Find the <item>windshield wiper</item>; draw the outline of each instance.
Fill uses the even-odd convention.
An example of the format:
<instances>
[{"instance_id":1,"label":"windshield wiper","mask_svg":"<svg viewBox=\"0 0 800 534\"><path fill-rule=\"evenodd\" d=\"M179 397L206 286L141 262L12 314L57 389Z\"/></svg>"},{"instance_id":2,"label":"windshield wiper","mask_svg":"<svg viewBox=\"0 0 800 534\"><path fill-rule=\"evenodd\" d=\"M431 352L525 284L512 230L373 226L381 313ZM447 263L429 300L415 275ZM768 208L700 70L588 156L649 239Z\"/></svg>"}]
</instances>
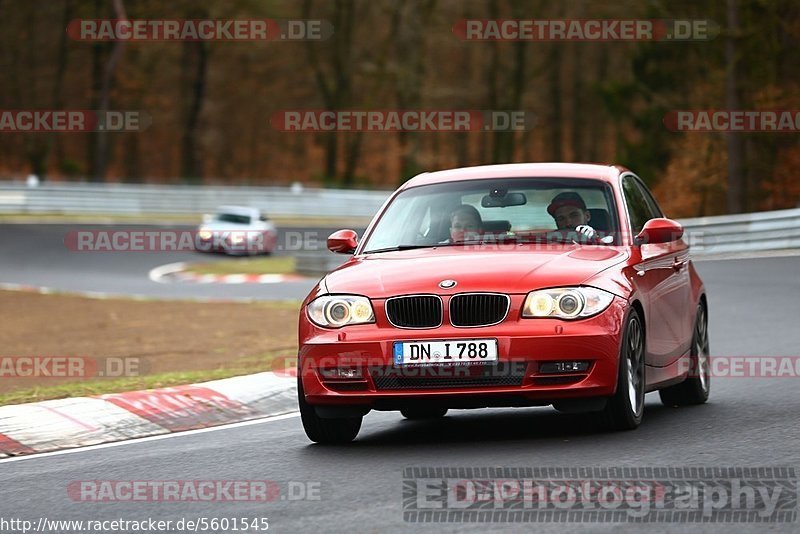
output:
<instances>
[{"instance_id":1,"label":"windshield wiper","mask_svg":"<svg viewBox=\"0 0 800 534\"><path fill-rule=\"evenodd\" d=\"M378 253L400 251L417 249L426 248L432 248L440 246L447 246L440 244L428 244L424 245L400 245L396 246L377 249L365 251L364 254Z\"/></svg>"}]
</instances>

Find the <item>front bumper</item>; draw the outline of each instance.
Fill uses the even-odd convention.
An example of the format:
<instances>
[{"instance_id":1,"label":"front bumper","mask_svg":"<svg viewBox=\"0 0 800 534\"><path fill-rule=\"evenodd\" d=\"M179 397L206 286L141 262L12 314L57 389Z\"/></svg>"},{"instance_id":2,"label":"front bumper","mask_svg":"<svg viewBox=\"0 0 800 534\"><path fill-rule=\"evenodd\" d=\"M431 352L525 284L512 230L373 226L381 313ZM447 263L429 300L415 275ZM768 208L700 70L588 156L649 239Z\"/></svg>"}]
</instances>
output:
<instances>
[{"instance_id":1,"label":"front bumper","mask_svg":"<svg viewBox=\"0 0 800 534\"><path fill-rule=\"evenodd\" d=\"M243 231L210 231L210 236L198 236L196 249L200 252L221 252L230 255L245 255L259 253L271 253L276 246L277 236L275 232ZM237 235L240 237L233 237Z\"/></svg>"},{"instance_id":2,"label":"front bumper","mask_svg":"<svg viewBox=\"0 0 800 534\"><path fill-rule=\"evenodd\" d=\"M521 319L520 312L525 295L513 295L508 317L501 323L490 327L458 328L446 325L434 329L414 330L393 327L386 321L382 301L374 301L377 324L358 325L332 330L319 328L309 322L305 316L301 317L301 340L298 365L306 400L311 405L351 405L377 409L397 409L418 403L451 407L511 406L547 405L561 400L611 396L616 388L621 336L628 303L617 296L605 311L595 317L574 321L554 319ZM498 364L491 366L396 368L392 364L393 341L493 338L498 341ZM540 372L541 363L556 361L589 361L586 371L554 374ZM332 379L329 369L344 368L355 370L354 377Z\"/></svg>"}]
</instances>

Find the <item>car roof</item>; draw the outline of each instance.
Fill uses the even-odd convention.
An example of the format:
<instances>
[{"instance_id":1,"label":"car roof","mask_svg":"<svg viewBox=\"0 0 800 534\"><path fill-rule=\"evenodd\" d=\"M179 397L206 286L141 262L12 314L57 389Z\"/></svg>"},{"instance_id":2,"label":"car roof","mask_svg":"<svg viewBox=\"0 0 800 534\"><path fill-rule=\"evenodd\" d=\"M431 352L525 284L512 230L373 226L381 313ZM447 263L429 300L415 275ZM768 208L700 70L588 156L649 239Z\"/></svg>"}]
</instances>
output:
<instances>
[{"instance_id":1,"label":"car roof","mask_svg":"<svg viewBox=\"0 0 800 534\"><path fill-rule=\"evenodd\" d=\"M422 173L408 180L400 189L418 186L453 181L504 178L589 178L613 183L621 173L629 171L625 168L617 165L576 163L517 163L513 164L501 164L467 167Z\"/></svg>"}]
</instances>

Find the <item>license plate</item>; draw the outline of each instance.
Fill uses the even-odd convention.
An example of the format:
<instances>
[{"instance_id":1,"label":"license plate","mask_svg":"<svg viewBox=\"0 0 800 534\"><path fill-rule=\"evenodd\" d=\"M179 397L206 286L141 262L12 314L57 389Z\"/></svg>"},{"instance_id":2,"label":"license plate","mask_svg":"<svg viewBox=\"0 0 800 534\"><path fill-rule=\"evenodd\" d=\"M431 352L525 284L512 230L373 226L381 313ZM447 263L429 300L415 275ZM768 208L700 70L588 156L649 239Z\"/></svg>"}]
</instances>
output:
<instances>
[{"instance_id":1,"label":"license plate","mask_svg":"<svg viewBox=\"0 0 800 534\"><path fill-rule=\"evenodd\" d=\"M458 340L424 341L403 341L394 342L393 349L393 361L395 366L412 365L457 364L476 364L496 362L498 358L497 339L460 339Z\"/></svg>"}]
</instances>

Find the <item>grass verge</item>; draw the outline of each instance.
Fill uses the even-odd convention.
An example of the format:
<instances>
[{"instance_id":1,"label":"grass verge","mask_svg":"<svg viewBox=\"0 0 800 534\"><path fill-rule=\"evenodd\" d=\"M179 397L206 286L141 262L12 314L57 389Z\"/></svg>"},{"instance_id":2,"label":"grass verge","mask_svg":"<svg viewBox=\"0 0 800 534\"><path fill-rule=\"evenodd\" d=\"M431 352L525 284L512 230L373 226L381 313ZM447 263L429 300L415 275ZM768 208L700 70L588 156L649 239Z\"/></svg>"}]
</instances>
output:
<instances>
[{"instance_id":1,"label":"grass verge","mask_svg":"<svg viewBox=\"0 0 800 534\"><path fill-rule=\"evenodd\" d=\"M297 321L300 302L261 302L255 303L164 301L145 301L126 299L94 299L65 294L42 294L0 290L0 388L0 405L180 385L285 368L287 361L293 361L297 353ZM27 376L16 369L14 362L19 358L74 357L88 359L87 369L94 369L85 376L51 376L44 373ZM100 376L101 362L112 359L135 359L136 371L125 377Z\"/></svg>"},{"instance_id":2,"label":"grass verge","mask_svg":"<svg viewBox=\"0 0 800 534\"><path fill-rule=\"evenodd\" d=\"M288 256L274 257L244 258L225 260L217 262L192 264L188 266L185 271L200 275L209 274L217 274L221 275L234 274L291 274L295 272L295 258Z\"/></svg>"},{"instance_id":3,"label":"grass verge","mask_svg":"<svg viewBox=\"0 0 800 534\"><path fill-rule=\"evenodd\" d=\"M227 378L266 371L284 369L285 351L273 351L275 352L245 358L228 366L216 369L176 371L133 377L110 379L100 379L67 383L49 386L40 386L0 393L0 405L17 404L64 398L80 397L183 385Z\"/></svg>"}]
</instances>

